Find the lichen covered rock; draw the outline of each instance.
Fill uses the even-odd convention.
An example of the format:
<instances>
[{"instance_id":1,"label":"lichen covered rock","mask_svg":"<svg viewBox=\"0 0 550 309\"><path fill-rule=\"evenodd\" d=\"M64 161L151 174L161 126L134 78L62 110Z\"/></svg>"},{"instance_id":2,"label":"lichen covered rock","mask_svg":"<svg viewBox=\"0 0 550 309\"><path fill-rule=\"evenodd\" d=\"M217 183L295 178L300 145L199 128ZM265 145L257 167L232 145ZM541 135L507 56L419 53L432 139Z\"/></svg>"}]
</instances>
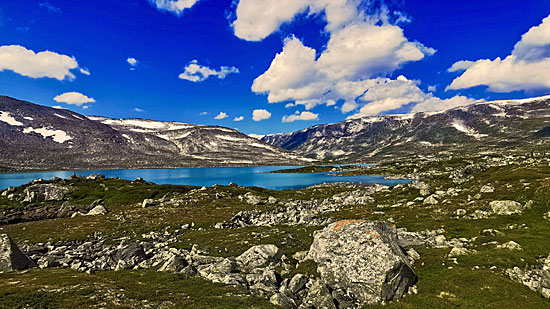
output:
<instances>
[{"instance_id":1,"label":"lichen covered rock","mask_svg":"<svg viewBox=\"0 0 550 309\"><path fill-rule=\"evenodd\" d=\"M388 222L354 220L347 220L331 224L321 231L315 233L313 242L308 253L308 257L317 263L322 282L326 285L331 292L331 296L340 307L344 304L351 306L370 304L379 302L396 300L400 298L407 292L408 288L416 283L417 277L403 249L397 244L397 229ZM321 293L325 303L326 293ZM309 297L311 302L316 302L313 297Z\"/></svg>"}]
</instances>

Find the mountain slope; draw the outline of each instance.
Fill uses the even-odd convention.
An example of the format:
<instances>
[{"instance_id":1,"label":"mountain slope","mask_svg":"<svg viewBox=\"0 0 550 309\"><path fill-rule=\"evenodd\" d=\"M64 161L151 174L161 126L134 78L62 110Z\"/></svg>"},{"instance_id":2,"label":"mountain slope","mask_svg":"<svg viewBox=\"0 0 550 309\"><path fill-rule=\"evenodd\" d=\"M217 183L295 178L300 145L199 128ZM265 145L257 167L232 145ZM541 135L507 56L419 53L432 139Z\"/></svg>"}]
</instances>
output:
<instances>
[{"instance_id":1,"label":"mountain slope","mask_svg":"<svg viewBox=\"0 0 550 309\"><path fill-rule=\"evenodd\" d=\"M314 126L297 132L269 135L261 139L266 142L295 152L300 155L318 159L360 160L374 157L437 154L450 152L497 151L504 148L512 149L520 147L538 151L548 150L548 145L550 134L550 96L521 100L485 102L440 112L365 117L332 124Z\"/></svg>"},{"instance_id":2,"label":"mountain slope","mask_svg":"<svg viewBox=\"0 0 550 309\"><path fill-rule=\"evenodd\" d=\"M131 168L192 167L242 165L251 165L298 164L306 162L295 155L278 147L272 146L234 130L221 127L196 125L135 119L112 119L100 117L87 117L68 110L52 108L14 99L6 96L0 96L0 170L47 170L70 169Z\"/></svg>"}]
</instances>

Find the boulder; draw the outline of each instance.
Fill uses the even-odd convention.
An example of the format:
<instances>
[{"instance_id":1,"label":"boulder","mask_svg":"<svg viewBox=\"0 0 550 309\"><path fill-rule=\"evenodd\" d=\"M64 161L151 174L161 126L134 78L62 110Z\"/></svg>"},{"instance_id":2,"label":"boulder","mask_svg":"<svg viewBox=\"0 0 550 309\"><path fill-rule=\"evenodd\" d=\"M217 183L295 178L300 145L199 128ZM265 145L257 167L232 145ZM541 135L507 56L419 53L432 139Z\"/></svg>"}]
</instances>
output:
<instances>
[{"instance_id":1,"label":"boulder","mask_svg":"<svg viewBox=\"0 0 550 309\"><path fill-rule=\"evenodd\" d=\"M266 245L260 245L254 246L250 248L242 254L235 259L245 270L251 270L257 268L261 268L275 265L280 263L283 253L279 248L271 244Z\"/></svg>"},{"instance_id":2,"label":"boulder","mask_svg":"<svg viewBox=\"0 0 550 309\"><path fill-rule=\"evenodd\" d=\"M65 195L69 190L68 188L57 185L51 184L36 184L26 187L23 192L24 196L23 202L36 203L47 201L60 201L64 199Z\"/></svg>"},{"instance_id":3,"label":"boulder","mask_svg":"<svg viewBox=\"0 0 550 309\"><path fill-rule=\"evenodd\" d=\"M6 234L0 234L0 273L23 269L34 266L34 262L24 254L20 250L10 237Z\"/></svg>"},{"instance_id":4,"label":"boulder","mask_svg":"<svg viewBox=\"0 0 550 309\"><path fill-rule=\"evenodd\" d=\"M430 196L426 198L423 202L425 204L434 205L438 204L438 200L436 199L434 195L430 195Z\"/></svg>"},{"instance_id":5,"label":"boulder","mask_svg":"<svg viewBox=\"0 0 550 309\"><path fill-rule=\"evenodd\" d=\"M86 214L87 216L104 215L108 212L107 211L104 206L100 205L96 206L92 209Z\"/></svg>"},{"instance_id":6,"label":"boulder","mask_svg":"<svg viewBox=\"0 0 550 309\"><path fill-rule=\"evenodd\" d=\"M506 215L517 214L523 212L526 208L521 204L515 201L507 200L496 200L498 201L493 201L489 203L489 205L494 213L498 215Z\"/></svg>"},{"instance_id":7,"label":"boulder","mask_svg":"<svg viewBox=\"0 0 550 309\"><path fill-rule=\"evenodd\" d=\"M146 255L142 246L134 244L127 245L121 245L114 254L113 259L117 264L115 270L124 269L130 269L146 259Z\"/></svg>"},{"instance_id":8,"label":"boulder","mask_svg":"<svg viewBox=\"0 0 550 309\"><path fill-rule=\"evenodd\" d=\"M144 199L142 203L142 208L146 208L152 206L156 205L155 204L155 201L152 199Z\"/></svg>"},{"instance_id":9,"label":"boulder","mask_svg":"<svg viewBox=\"0 0 550 309\"><path fill-rule=\"evenodd\" d=\"M417 276L402 248L397 244L397 228L386 222L357 220L347 220L331 224L321 231L317 231L314 235L314 239L307 256L316 262L322 280L328 287L335 302L342 305L349 304L356 307L380 302L400 299L417 280Z\"/></svg>"}]
</instances>

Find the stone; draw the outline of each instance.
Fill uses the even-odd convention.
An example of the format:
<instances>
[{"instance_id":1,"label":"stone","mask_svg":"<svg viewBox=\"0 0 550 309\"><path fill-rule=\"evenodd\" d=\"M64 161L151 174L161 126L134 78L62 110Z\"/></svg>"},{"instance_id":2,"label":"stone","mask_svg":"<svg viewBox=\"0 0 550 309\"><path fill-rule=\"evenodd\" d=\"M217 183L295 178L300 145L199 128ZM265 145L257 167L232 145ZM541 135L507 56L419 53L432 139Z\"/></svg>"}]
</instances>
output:
<instances>
[{"instance_id":1,"label":"stone","mask_svg":"<svg viewBox=\"0 0 550 309\"><path fill-rule=\"evenodd\" d=\"M304 299L302 305L300 308L312 308L333 309L337 309L337 307L328 287L328 286L319 279L317 279L312 281L311 285L307 287L308 293Z\"/></svg>"},{"instance_id":2,"label":"stone","mask_svg":"<svg viewBox=\"0 0 550 309\"><path fill-rule=\"evenodd\" d=\"M483 186L482 186L480 190L480 193L493 193L495 189L492 185L488 184Z\"/></svg>"},{"instance_id":3,"label":"stone","mask_svg":"<svg viewBox=\"0 0 550 309\"><path fill-rule=\"evenodd\" d=\"M270 297L270 302L275 305L287 308L297 308L295 301L291 298L281 293L277 293Z\"/></svg>"},{"instance_id":4,"label":"stone","mask_svg":"<svg viewBox=\"0 0 550 309\"><path fill-rule=\"evenodd\" d=\"M125 246L123 245L119 246L118 250L114 254L113 259L117 264L115 270L124 269L129 269L134 267L147 258L143 248L141 245L134 244L130 244Z\"/></svg>"},{"instance_id":5,"label":"stone","mask_svg":"<svg viewBox=\"0 0 550 309\"><path fill-rule=\"evenodd\" d=\"M435 195L430 195L430 196L425 199L424 199L423 203L426 204L430 205L434 205L438 204L438 200L433 196Z\"/></svg>"},{"instance_id":6,"label":"stone","mask_svg":"<svg viewBox=\"0 0 550 309\"><path fill-rule=\"evenodd\" d=\"M270 196L269 195L268 202L270 204L274 204L278 202L279 200L277 198Z\"/></svg>"},{"instance_id":7,"label":"stone","mask_svg":"<svg viewBox=\"0 0 550 309\"><path fill-rule=\"evenodd\" d=\"M269 266L273 266L279 264L281 260L283 253L279 248L271 244L266 245L260 245L254 246L250 248L242 254L235 259L244 269L249 270L257 268L261 268Z\"/></svg>"},{"instance_id":8,"label":"stone","mask_svg":"<svg viewBox=\"0 0 550 309\"><path fill-rule=\"evenodd\" d=\"M506 249L514 251L520 251L524 249L516 242L512 241L509 241L507 242L496 246L497 249Z\"/></svg>"},{"instance_id":9,"label":"stone","mask_svg":"<svg viewBox=\"0 0 550 309\"><path fill-rule=\"evenodd\" d=\"M88 180L98 180L105 179L105 175L101 174L92 174L85 178Z\"/></svg>"},{"instance_id":10,"label":"stone","mask_svg":"<svg viewBox=\"0 0 550 309\"><path fill-rule=\"evenodd\" d=\"M30 258L23 254L19 248L7 234L0 234L0 273L1 273L24 269L35 266L34 262Z\"/></svg>"},{"instance_id":11,"label":"stone","mask_svg":"<svg viewBox=\"0 0 550 309\"><path fill-rule=\"evenodd\" d=\"M144 199L142 203L142 208L146 208L152 206L154 206L156 204L154 200L152 199Z\"/></svg>"},{"instance_id":12,"label":"stone","mask_svg":"<svg viewBox=\"0 0 550 309\"><path fill-rule=\"evenodd\" d=\"M99 206L96 206L92 209L86 214L84 215L88 216L103 215L104 215L108 212L107 211L104 206L100 205L97 205Z\"/></svg>"},{"instance_id":13,"label":"stone","mask_svg":"<svg viewBox=\"0 0 550 309\"><path fill-rule=\"evenodd\" d=\"M57 185L51 184L35 184L25 188L23 192L24 197L23 202L32 203L38 203L46 201L60 201L64 199L65 195L69 190L68 188Z\"/></svg>"},{"instance_id":14,"label":"stone","mask_svg":"<svg viewBox=\"0 0 550 309\"><path fill-rule=\"evenodd\" d=\"M176 273L182 271L188 264L184 258L179 256L174 255L165 262L158 270L160 272L172 272Z\"/></svg>"},{"instance_id":15,"label":"stone","mask_svg":"<svg viewBox=\"0 0 550 309\"><path fill-rule=\"evenodd\" d=\"M322 280L332 291L339 290L338 294L334 293L336 303L347 303L352 302L354 306L358 306L400 299L407 291L408 287L414 285L417 280L417 276L412 267L407 256L403 253L404 249L397 244L397 229L388 222L355 220L347 220L331 224L321 231L315 232L313 242L308 253L308 257L316 262Z\"/></svg>"},{"instance_id":16,"label":"stone","mask_svg":"<svg viewBox=\"0 0 550 309\"><path fill-rule=\"evenodd\" d=\"M278 281L276 272L270 268L256 268L250 273L246 274L246 280L251 290L260 290L268 294L275 294L279 289Z\"/></svg>"},{"instance_id":17,"label":"stone","mask_svg":"<svg viewBox=\"0 0 550 309\"><path fill-rule=\"evenodd\" d=\"M525 208L523 205L515 201L507 200L496 200L498 201L493 201L489 203L489 205L494 213L498 215L506 215L517 214L523 212Z\"/></svg>"},{"instance_id":18,"label":"stone","mask_svg":"<svg viewBox=\"0 0 550 309\"><path fill-rule=\"evenodd\" d=\"M296 274L288 283L287 290L289 293L294 294L298 293L305 285L306 284L308 279L306 275L300 274Z\"/></svg>"},{"instance_id":19,"label":"stone","mask_svg":"<svg viewBox=\"0 0 550 309\"><path fill-rule=\"evenodd\" d=\"M449 258L452 258L464 255L475 253L475 250L470 250L466 248L462 247L453 247L448 255Z\"/></svg>"},{"instance_id":20,"label":"stone","mask_svg":"<svg viewBox=\"0 0 550 309\"><path fill-rule=\"evenodd\" d=\"M457 209L455 213L456 213L457 216L462 216L466 215L467 211L464 209Z\"/></svg>"}]
</instances>

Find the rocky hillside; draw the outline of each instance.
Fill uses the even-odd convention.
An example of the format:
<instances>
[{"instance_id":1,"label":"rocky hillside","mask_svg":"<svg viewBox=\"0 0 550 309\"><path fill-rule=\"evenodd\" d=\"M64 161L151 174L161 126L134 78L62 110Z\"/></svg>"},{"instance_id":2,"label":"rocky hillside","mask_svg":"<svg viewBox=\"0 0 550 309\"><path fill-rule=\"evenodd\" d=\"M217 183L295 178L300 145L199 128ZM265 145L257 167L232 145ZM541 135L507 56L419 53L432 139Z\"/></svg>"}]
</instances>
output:
<instances>
[{"instance_id":1,"label":"rocky hillside","mask_svg":"<svg viewBox=\"0 0 550 309\"><path fill-rule=\"evenodd\" d=\"M481 151L493 152L505 149L514 149L521 148L528 151L537 151L550 136L550 96L521 100L485 102L440 112L377 116L354 119L332 124L314 126L297 132L269 135L261 139L266 142L295 152L301 155L319 159L344 159L357 160L396 155L424 154L433 153Z\"/></svg>"},{"instance_id":2,"label":"rocky hillside","mask_svg":"<svg viewBox=\"0 0 550 309\"><path fill-rule=\"evenodd\" d=\"M87 117L65 109L56 109L2 96L0 100L0 170L40 170L63 169L191 167L234 165L250 165L293 164L306 162L293 154L278 147L272 146L232 129L214 126L205 126L171 122L164 122L135 119L113 119L98 117Z\"/></svg>"}]
</instances>

